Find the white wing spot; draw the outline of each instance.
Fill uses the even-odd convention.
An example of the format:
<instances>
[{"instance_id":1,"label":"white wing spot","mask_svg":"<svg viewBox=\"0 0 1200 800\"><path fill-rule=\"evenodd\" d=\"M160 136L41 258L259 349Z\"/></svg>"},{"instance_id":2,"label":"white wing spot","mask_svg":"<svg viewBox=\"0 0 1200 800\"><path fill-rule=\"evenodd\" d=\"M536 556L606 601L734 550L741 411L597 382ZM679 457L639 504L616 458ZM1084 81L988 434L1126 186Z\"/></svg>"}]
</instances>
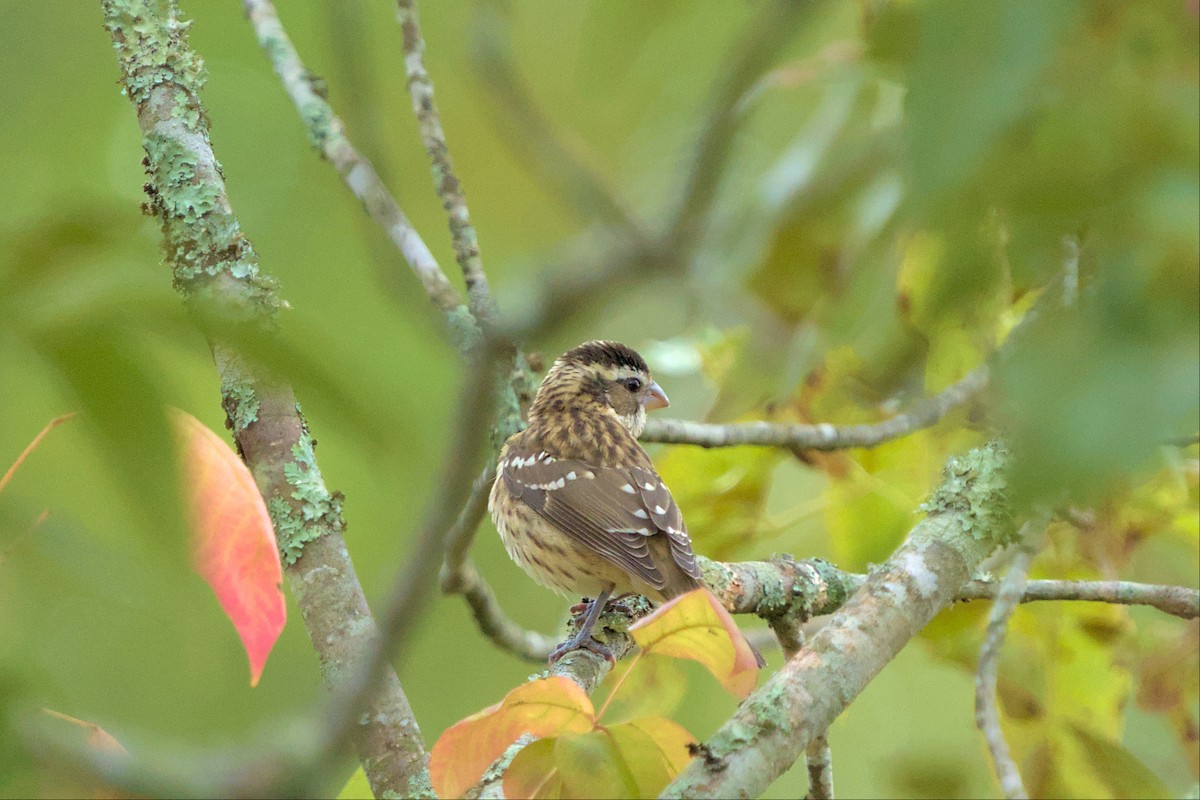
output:
<instances>
[{"instance_id":1,"label":"white wing spot","mask_svg":"<svg viewBox=\"0 0 1200 800\"><path fill-rule=\"evenodd\" d=\"M644 509L638 509L633 512L634 516L641 519L648 519L649 517L647 513Z\"/></svg>"},{"instance_id":2,"label":"white wing spot","mask_svg":"<svg viewBox=\"0 0 1200 800\"><path fill-rule=\"evenodd\" d=\"M627 483L621 487L622 491L631 494L636 494L636 491L632 485Z\"/></svg>"},{"instance_id":3,"label":"white wing spot","mask_svg":"<svg viewBox=\"0 0 1200 800\"><path fill-rule=\"evenodd\" d=\"M645 527L642 527L635 529L635 532L644 536L648 536L650 533L649 529Z\"/></svg>"},{"instance_id":4,"label":"white wing spot","mask_svg":"<svg viewBox=\"0 0 1200 800\"><path fill-rule=\"evenodd\" d=\"M644 488L648 491L654 491L656 486L652 483L648 482L644 484Z\"/></svg>"},{"instance_id":5,"label":"white wing spot","mask_svg":"<svg viewBox=\"0 0 1200 800\"><path fill-rule=\"evenodd\" d=\"M578 477L575 471L571 471L566 474L565 478L568 480L574 480Z\"/></svg>"},{"instance_id":6,"label":"white wing spot","mask_svg":"<svg viewBox=\"0 0 1200 800\"><path fill-rule=\"evenodd\" d=\"M663 506L659 505L655 505L655 513L658 514L664 514L666 510Z\"/></svg>"},{"instance_id":7,"label":"white wing spot","mask_svg":"<svg viewBox=\"0 0 1200 800\"><path fill-rule=\"evenodd\" d=\"M587 479L592 479L596 476L593 472L589 471L586 471L583 473L583 477Z\"/></svg>"},{"instance_id":8,"label":"white wing spot","mask_svg":"<svg viewBox=\"0 0 1200 800\"><path fill-rule=\"evenodd\" d=\"M563 489L566 483L566 478L561 477L552 484L554 488L559 489Z\"/></svg>"}]
</instances>

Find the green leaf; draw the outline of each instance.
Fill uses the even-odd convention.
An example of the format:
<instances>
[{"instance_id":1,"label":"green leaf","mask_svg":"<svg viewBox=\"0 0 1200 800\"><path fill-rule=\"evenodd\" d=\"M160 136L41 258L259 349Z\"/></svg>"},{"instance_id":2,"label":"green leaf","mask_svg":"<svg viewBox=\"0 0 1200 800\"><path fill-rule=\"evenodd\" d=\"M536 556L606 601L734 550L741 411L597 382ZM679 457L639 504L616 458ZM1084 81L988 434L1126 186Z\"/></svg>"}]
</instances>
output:
<instances>
[{"instance_id":1,"label":"green leaf","mask_svg":"<svg viewBox=\"0 0 1200 800\"><path fill-rule=\"evenodd\" d=\"M337 800L375 800L368 780L361 765L349 779L337 796Z\"/></svg>"},{"instance_id":2,"label":"green leaf","mask_svg":"<svg viewBox=\"0 0 1200 800\"><path fill-rule=\"evenodd\" d=\"M1087 761L1111 791L1112 796L1122 798L1145 798L1149 800L1169 797L1173 794L1154 773L1121 744L1101 737L1079 725L1072 725L1071 730L1077 741L1082 747Z\"/></svg>"}]
</instances>

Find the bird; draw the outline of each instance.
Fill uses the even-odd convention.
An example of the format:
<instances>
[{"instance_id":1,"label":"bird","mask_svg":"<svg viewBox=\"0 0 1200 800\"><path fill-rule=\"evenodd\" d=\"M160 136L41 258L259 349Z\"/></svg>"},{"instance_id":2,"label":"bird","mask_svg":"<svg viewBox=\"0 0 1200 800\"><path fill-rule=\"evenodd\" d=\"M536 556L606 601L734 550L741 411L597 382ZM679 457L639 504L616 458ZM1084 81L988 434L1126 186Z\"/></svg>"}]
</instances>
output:
<instances>
[{"instance_id":1,"label":"bird","mask_svg":"<svg viewBox=\"0 0 1200 800\"><path fill-rule=\"evenodd\" d=\"M634 349L615 341L591 340L563 353L548 371L529 409L527 427L509 438L502 447L487 506L510 558L537 582L564 595L594 598L577 633L551 652L551 664L568 651L584 646L610 657L590 635L609 597L640 594L656 606L686 592L705 586L680 509L638 440L646 424L647 412L669 406L668 396L652 378L646 362Z\"/></svg>"}]
</instances>

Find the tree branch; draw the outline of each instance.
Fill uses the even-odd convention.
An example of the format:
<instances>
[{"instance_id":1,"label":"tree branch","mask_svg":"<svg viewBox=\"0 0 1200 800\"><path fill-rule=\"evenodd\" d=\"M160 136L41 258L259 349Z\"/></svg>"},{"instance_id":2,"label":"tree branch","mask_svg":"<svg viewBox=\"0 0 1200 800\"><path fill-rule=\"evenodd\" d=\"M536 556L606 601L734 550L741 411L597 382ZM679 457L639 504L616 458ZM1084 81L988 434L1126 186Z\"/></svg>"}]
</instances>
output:
<instances>
[{"instance_id":1,"label":"tree branch","mask_svg":"<svg viewBox=\"0 0 1200 800\"><path fill-rule=\"evenodd\" d=\"M380 225L417 276L430 300L450 318L452 326L474 328L463 315L463 302L459 293L451 284L427 246L367 159L358 152L346 136L344 125L325 98L323 88L317 85L318 78L305 67L286 32L270 0L243 0L244 7L257 39L301 117L310 141L315 149L330 162L370 217Z\"/></svg>"},{"instance_id":2,"label":"tree branch","mask_svg":"<svg viewBox=\"0 0 1200 800\"><path fill-rule=\"evenodd\" d=\"M832 756L826 733L815 735L806 749L806 754L809 777L809 791L807 795L807 800L834 800L835 795L833 784Z\"/></svg>"},{"instance_id":3,"label":"tree branch","mask_svg":"<svg viewBox=\"0 0 1200 800\"><path fill-rule=\"evenodd\" d=\"M176 286L193 310L221 320L230 331L245 327L269 333L282 302L273 281L258 272L257 257L234 217L210 142L207 121L198 97L203 83L203 62L190 46L175 4L144 0L103 0L104 20L114 42L125 92L134 104L143 133L152 211L159 216ZM289 582L330 690L339 693L376 638L377 631L342 537L341 495L327 489L314 458L314 443L291 388L243 358L222 340L218 329L213 347L229 428L271 511ZM410 706L394 671L381 669L368 708L371 724L353 726L352 736L376 794L410 794L428 782L424 744ZM271 795L295 786L294 766L277 757L267 757L253 770L230 769L205 776L223 794ZM362 167L348 156L339 125L327 117L313 122L324 127L330 159L361 179ZM442 290L450 285L436 268L421 274L429 289L448 305L457 302ZM311 78L295 63L285 62L293 84L312 94ZM287 48L275 38L273 50L287 56ZM411 250L415 234L402 237ZM156 793L172 793L159 784Z\"/></svg>"},{"instance_id":4,"label":"tree branch","mask_svg":"<svg viewBox=\"0 0 1200 800\"><path fill-rule=\"evenodd\" d=\"M665 797L757 796L795 761L817 734L824 731L864 687L940 609L948 605L974 569L992 549L1012 537L1003 476L1008 456L994 443L949 461L943 483L922 507L929 513L883 567L874 573L800 653L751 695L707 743L713 758L693 760L661 796Z\"/></svg>"},{"instance_id":5,"label":"tree branch","mask_svg":"<svg viewBox=\"0 0 1200 800\"><path fill-rule=\"evenodd\" d=\"M989 368L982 364L937 394L917 402L908 410L883 422L867 425L835 426L829 423L811 424L790 424L759 421L716 424L670 419L649 419L642 437L644 441L714 447L745 445L771 446L795 449L832 450L873 447L935 424L953 409L964 404L981 392L989 381Z\"/></svg>"},{"instance_id":6,"label":"tree branch","mask_svg":"<svg viewBox=\"0 0 1200 800\"><path fill-rule=\"evenodd\" d=\"M980 652L975 683L975 721L985 740L1004 796L1013 800L1027 800L1028 796L1016 765L1013 761L1000 726L1000 716L996 701L996 690L1000 652L1011 615L1019 605L1029 568L1035 555L1033 549L1021 547L1016 553L1008 571L1000 585L998 593L990 612L986 635Z\"/></svg>"},{"instance_id":7,"label":"tree branch","mask_svg":"<svg viewBox=\"0 0 1200 800\"><path fill-rule=\"evenodd\" d=\"M1185 586L1159 585L1120 581L1032 580L1026 583L1020 598L1021 603L1040 601L1073 601L1100 602L1123 605L1145 605L1184 619L1194 619L1200 616L1200 591ZM997 598L1001 589L994 580L972 580L961 589L955 600L964 601Z\"/></svg>"},{"instance_id":8,"label":"tree branch","mask_svg":"<svg viewBox=\"0 0 1200 800\"><path fill-rule=\"evenodd\" d=\"M434 96L433 83L425 68L423 58L425 46L420 28L415 0L398 0L398 19L402 29L408 87L423 143L430 160L435 189L447 214L454 252L466 283L470 309L478 322L484 324L493 314L493 304L487 279L482 267L476 231L471 222L464 192L454 171Z\"/></svg>"}]
</instances>

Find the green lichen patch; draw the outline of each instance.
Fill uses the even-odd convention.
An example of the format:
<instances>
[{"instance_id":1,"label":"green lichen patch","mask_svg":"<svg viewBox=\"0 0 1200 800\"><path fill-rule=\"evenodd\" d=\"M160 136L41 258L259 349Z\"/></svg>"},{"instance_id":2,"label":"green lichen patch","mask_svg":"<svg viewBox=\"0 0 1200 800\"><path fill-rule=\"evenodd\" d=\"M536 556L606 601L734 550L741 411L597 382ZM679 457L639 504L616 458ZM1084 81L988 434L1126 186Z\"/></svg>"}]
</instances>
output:
<instances>
[{"instance_id":1,"label":"green lichen patch","mask_svg":"<svg viewBox=\"0 0 1200 800\"><path fill-rule=\"evenodd\" d=\"M203 61L187 43L187 32L190 22L179 19L175 14L173 6L161 0L103 0L102 5L105 25L112 35L123 77L123 91L139 106L149 102L152 90L169 82L195 97L207 78ZM198 113L184 109L183 114Z\"/></svg>"},{"instance_id":2,"label":"green lichen patch","mask_svg":"<svg viewBox=\"0 0 1200 800\"><path fill-rule=\"evenodd\" d=\"M992 539L1001 544L1012 541L1014 534L1012 511L1008 495L1007 467L1009 459L1008 451L1001 442L994 441L960 456L951 457L943 472L943 482L920 508L930 516L951 514L962 532L978 540Z\"/></svg>"},{"instance_id":3,"label":"green lichen patch","mask_svg":"<svg viewBox=\"0 0 1200 800\"><path fill-rule=\"evenodd\" d=\"M252 423L257 421L260 408L260 401L252 385L248 381L223 373L220 388L222 399L222 405L226 412L229 426L236 436Z\"/></svg>"},{"instance_id":4,"label":"green lichen patch","mask_svg":"<svg viewBox=\"0 0 1200 800\"><path fill-rule=\"evenodd\" d=\"M201 159L196 153L185 146L177 137L151 132L144 140L154 192L151 196L153 207L163 215L165 220L176 218L189 225L194 224L216 207L222 192L221 186L211 181L199 180L196 171Z\"/></svg>"},{"instance_id":5,"label":"green lichen patch","mask_svg":"<svg viewBox=\"0 0 1200 800\"><path fill-rule=\"evenodd\" d=\"M312 438L305 432L292 448L293 461L285 464L282 470L291 489L291 497L296 503L277 497L268 502L268 509L276 526L277 543L285 563L294 564L299 558L306 543L316 539L329 530L340 530L342 526L342 495L327 490L316 464Z\"/></svg>"}]
</instances>

